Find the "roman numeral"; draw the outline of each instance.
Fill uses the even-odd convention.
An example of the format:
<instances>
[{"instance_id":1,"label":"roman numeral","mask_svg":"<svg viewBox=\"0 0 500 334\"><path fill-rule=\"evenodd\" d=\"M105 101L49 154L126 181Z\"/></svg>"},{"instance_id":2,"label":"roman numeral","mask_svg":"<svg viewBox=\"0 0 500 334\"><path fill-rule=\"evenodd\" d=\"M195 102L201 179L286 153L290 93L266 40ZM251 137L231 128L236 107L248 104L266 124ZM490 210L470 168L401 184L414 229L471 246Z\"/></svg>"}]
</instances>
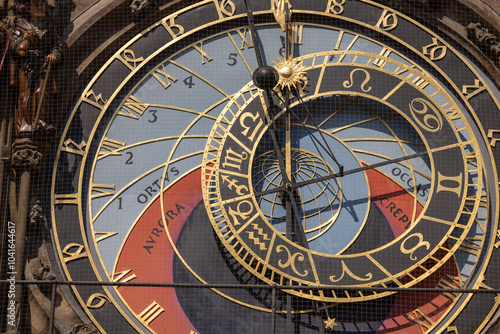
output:
<instances>
[{"instance_id":1,"label":"roman numeral","mask_svg":"<svg viewBox=\"0 0 500 334\"><path fill-rule=\"evenodd\" d=\"M408 320L415 322L420 325L422 332L425 332L424 328L429 329L435 322L426 314L421 310L418 307L417 309L412 312L416 316L414 317L413 317L409 315L406 316Z\"/></svg>"},{"instance_id":2,"label":"roman numeral","mask_svg":"<svg viewBox=\"0 0 500 334\"><path fill-rule=\"evenodd\" d=\"M93 184L92 182L91 187L91 200L102 197L109 196L113 195L113 193L106 190L108 189L115 190L115 185L97 184ZM94 192L98 192L95 195Z\"/></svg>"},{"instance_id":3,"label":"roman numeral","mask_svg":"<svg viewBox=\"0 0 500 334\"><path fill-rule=\"evenodd\" d=\"M110 279L114 282L128 282L136 278L137 278L136 274L132 272L131 274L132 269L128 269L128 270L121 271L110 275Z\"/></svg>"},{"instance_id":4,"label":"roman numeral","mask_svg":"<svg viewBox=\"0 0 500 334\"><path fill-rule=\"evenodd\" d=\"M97 157L97 160L107 157L111 155L116 156L121 156L123 150L127 143L107 138L104 138L102 142L100 150Z\"/></svg>"},{"instance_id":5,"label":"roman numeral","mask_svg":"<svg viewBox=\"0 0 500 334\"><path fill-rule=\"evenodd\" d=\"M249 31L249 29L248 28L244 28L242 29L237 29L236 31L237 33L240 37L242 41L240 49L243 50L246 48L253 48L254 46L252 40L252 38L248 39L247 38L246 36Z\"/></svg>"},{"instance_id":6,"label":"roman numeral","mask_svg":"<svg viewBox=\"0 0 500 334\"><path fill-rule=\"evenodd\" d=\"M117 114L123 116L135 119L139 119L136 115L142 116L143 114L149 106L148 104L144 103L135 97L134 96L130 96L124 103L121 109Z\"/></svg>"},{"instance_id":7,"label":"roman numeral","mask_svg":"<svg viewBox=\"0 0 500 334\"><path fill-rule=\"evenodd\" d=\"M171 84L176 82L178 79L166 73L165 68L162 64L161 66L161 70L160 67L151 75L166 89L171 86ZM163 78L159 77L162 76ZM171 83L170 80L172 81Z\"/></svg>"},{"instance_id":8,"label":"roman numeral","mask_svg":"<svg viewBox=\"0 0 500 334\"><path fill-rule=\"evenodd\" d=\"M205 51L204 53L203 47L203 43L200 42L199 45L195 45L194 48L196 50L201 54L202 58L202 64L206 64L205 59L209 62L213 60Z\"/></svg>"},{"instance_id":9,"label":"roman numeral","mask_svg":"<svg viewBox=\"0 0 500 334\"><path fill-rule=\"evenodd\" d=\"M374 66L383 67L386 62L386 60L384 59L377 59L373 61ZM384 47L379 53L380 56L385 57L389 57L391 53L391 51Z\"/></svg>"},{"instance_id":10,"label":"roman numeral","mask_svg":"<svg viewBox=\"0 0 500 334\"><path fill-rule=\"evenodd\" d=\"M442 278L441 279L436 286L436 288L443 289L448 289L452 290L455 289L459 289L462 287L461 284L464 280L462 280L458 277L454 277L450 275L446 274L446 276ZM447 297L452 300L454 300L461 294L451 291L449 292L442 292L441 294Z\"/></svg>"},{"instance_id":11,"label":"roman numeral","mask_svg":"<svg viewBox=\"0 0 500 334\"><path fill-rule=\"evenodd\" d=\"M148 325L154 320L163 312L166 311L155 301L153 301L150 305L143 310L139 315L140 318Z\"/></svg>"},{"instance_id":12,"label":"roman numeral","mask_svg":"<svg viewBox=\"0 0 500 334\"><path fill-rule=\"evenodd\" d=\"M458 249L459 250L473 255L478 256L481 250L481 245L483 241L483 237L466 237Z\"/></svg>"},{"instance_id":13,"label":"roman numeral","mask_svg":"<svg viewBox=\"0 0 500 334\"><path fill-rule=\"evenodd\" d=\"M95 232L95 234L96 240L95 238L96 243L106 239L119 233L117 232ZM97 235L102 235L99 237L97 237Z\"/></svg>"}]
</instances>

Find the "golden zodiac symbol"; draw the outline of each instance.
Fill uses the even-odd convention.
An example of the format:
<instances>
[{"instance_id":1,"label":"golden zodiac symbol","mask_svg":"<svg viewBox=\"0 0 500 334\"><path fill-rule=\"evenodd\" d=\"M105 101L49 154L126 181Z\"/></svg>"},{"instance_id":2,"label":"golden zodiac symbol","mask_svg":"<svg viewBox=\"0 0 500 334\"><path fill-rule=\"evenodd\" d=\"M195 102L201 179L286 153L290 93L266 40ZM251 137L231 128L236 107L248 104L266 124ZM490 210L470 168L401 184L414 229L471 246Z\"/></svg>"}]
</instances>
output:
<instances>
[{"instance_id":1,"label":"golden zodiac symbol","mask_svg":"<svg viewBox=\"0 0 500 334\"><path fill-rule=\"evenodd\" d=\"M370 280L373 276L372 273L369 273L364 276L367 278L362 278L352 273L352 272L346 265L343 260L341 260L342 266L342 274L339 279L335 279L335 275L330 276L329 279L333 282L335 283L340 281L344 276L345 273L347 273L347 275L356 280L362 281L366 281Z\"/></svg>"},{"instance_id":2,"label":"golden zodiac symbol","mask_svg":"<svg viewBox=\"0 0 500 334\"><path fill-rule=\"evenodd\" d=\"M245 220L249 218L249 214L253 211L253 206L251 202L247 200L243 201L239 202L237 206L237 211L236 211L230 207L229 206L228 214L233 218L235 227L236 226L241 224L238 220L236 216L238 216ZM241 212L244 210L244 207L239 207L242 205L246 205L250 208L246 211Z\"/></svg>"},{"instance_id":3,"label":"golden zodiac symbol","mask_svg":"<svg viewBox=\"0 0 500 334\"><path fill-rule=\"evenodd\" d=\"M351 71L350 76L350 80L351 81L347 80L343 82L343 86L346 88L350 88L353 86L354 82L353 77L355 72L360 71L364 73L365 75L365 80L361 83L360 87L363 92L368 92L370 91L372 87L369 87L365 88L365 86L370 80L370 76L369 72L364 69L358 68Z\"/></svg>"},{"instance_id":4,"label":"golden zodiac symbol","mask_svg":"<svg viewBox=\"0 0 500 334\"><path fill-rule=\"evenodd\" d=\"M432 132L436 132L442 129L443 122L440 114L438 110L431 103L431 102L421 98L414 98L409 105L412 115L415 120L421 127L427 131ZM421 107L420 109L416 109L416 103L420 103ZM417 116L422 114L423 118L423 123Z\"/></svg>"},{"instance_id":5,"label":"golden zodiac symbol","mask_svg":"<svg viewBox=\"0 0 500 334\"><path fill-rule=\"evenodd\" d=\"M426 241L423 241L423 235L420 233L414 233L406 238L401 244L400 249L403 254L410 254L410 259L414 261L418 259L413 255L414 251L421 247L426 247L426 250L428 250L430 246L430 243ZM409 249L405 248L405 244L407 240L413 237L415 237L418 239L418 243L413 247Z\"/></svg>"},{"instance_id":6,"label":"golden zodiac symbol","mask_svg":"<svg viewBox=\"0 0 500 334\"><path fill-rule=\"evenodd\" d=\"M292 270L298 275L303 277L307 275L309 270L305 270L303 274L299 273L295 266L295 261L297 260L302 262L305 258L303 254L298 252L292 255L288 248L283 245L280 245L276 247L276 252L279 253L283 250L287 251L288 256L288 260L284 263L282 263L281 259L278 263L278 264L281 268L285 268L291 266Z\"/></svg>"},{"instance_id":7,"label":"golden zodiac symbol","mask_svg":"<svg viewBox=\"0 0 500 334\"><path fill-rule=\"evenodd\" d=\"M270 240L267 234L263 232L263 228L259 228L258 224L254 223L256 224L252 224L252 225L257 232L255 237L255 235L254 231L247 231L247 233L250 239L254 241L254 244L259 246L260 250L267 250L267 248L265 242L266 240ZM261 236L263 241L260 241L259 236Z\"/></svg>"},{"instance_id":8,"label":"golden zodiac symbol","mask_svg":"<svg viewBox=\"0 0 500 334\"><path fill-rule=\"evenodd\" d=\"M259 118L259 114L257 112L254 116L253 114L249 112L244 112L246 113L243 113L240 119L240 124L245 130L241 132L243 135L247 136L249 131L252 127L245 125L245 121L248 117L249 118L255 123L257 122L257 124L253 126L254 128L250 135L249 134L248 139L252 142L257 132L263 124L263 120Z\"/></svg>"}]
</instances>

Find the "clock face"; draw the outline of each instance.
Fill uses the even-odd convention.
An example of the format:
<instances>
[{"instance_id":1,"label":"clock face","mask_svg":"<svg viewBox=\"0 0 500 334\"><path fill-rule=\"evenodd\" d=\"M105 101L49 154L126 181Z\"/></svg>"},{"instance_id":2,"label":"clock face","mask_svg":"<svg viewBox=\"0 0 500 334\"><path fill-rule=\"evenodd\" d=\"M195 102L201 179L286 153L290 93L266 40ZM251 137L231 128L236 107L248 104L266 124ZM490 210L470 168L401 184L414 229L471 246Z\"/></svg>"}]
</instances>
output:
<instances>
[{"instance_id":1,"label":"clock face","mask_svg":"<svg viewBox=\"0 0 500 334\"><path fill-rule=\"evenodd\" d=\"M250 1L256 28L249 26L246 2L236 1L202 1L165 17L128 42L102 68L83 91L68 117L54 161L51 198L53 235L66 279L76 281L148 283L173 283L175 287L75 285L72 292L90 318L101 332L244 333L270 332L273 323L287 332L411 333L434 332L476 333L483 329L500 303L495 294L468 294L459 289L498 289L499 256L497 150L496 143L499 130L497 91L481 71L443 39L406 16L369 1L291 1L290 33L281 32L281 7L268 1ZM278 83L274 90L257 88L254 71L266 64L275 67ZM439 289L421 293L407 288ZM271 286L288 286L272 291Z\"/></svg>"}]
</instances>

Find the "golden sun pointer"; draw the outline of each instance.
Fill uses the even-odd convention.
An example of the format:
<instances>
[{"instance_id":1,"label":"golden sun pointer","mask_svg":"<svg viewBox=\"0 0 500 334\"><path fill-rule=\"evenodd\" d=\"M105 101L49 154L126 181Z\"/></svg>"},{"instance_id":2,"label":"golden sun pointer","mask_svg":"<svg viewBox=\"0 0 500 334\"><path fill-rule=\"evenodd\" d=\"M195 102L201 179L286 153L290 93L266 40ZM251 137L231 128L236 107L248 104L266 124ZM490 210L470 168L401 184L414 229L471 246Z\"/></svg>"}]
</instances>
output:
<instances>
[{"instance_id":1,"label":"golden sun pointer","mask_svg":"<svg viewBox=\"0 0 500 334\"><path fill-rule=\"evenodd\" d=\"M277 87L281 91L285 88L294 88L298 89L300 94L303 94L302 90L307 84L306 72L303 69L302 65L293 60L280 59L277 63L273 61L275 68L279 74L279 81Z\"/></svg>"},{"instance_id":2,"label":"golden sun pointer","mask_svg":"<svg viewBox=\"0 0 500 334\"><path fill-rule=\"evenodd\" d=\"M325 325L325 328L328 328L333 329L333 327L339 325L335 323L335 318L331 319L332 318L328 317L328 320L324 321Z\"/></svg>"}]
</instances>

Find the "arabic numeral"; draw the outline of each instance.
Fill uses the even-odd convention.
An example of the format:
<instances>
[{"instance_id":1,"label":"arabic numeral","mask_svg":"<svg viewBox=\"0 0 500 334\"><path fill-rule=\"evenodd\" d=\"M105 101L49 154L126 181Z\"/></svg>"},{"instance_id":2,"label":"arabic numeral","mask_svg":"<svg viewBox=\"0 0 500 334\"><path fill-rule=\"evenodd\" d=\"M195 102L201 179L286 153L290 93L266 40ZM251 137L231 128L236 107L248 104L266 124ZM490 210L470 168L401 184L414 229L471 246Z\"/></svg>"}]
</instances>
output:
<instances>
[{"instance_id":1,"label":"arabic numeral","mask_svg":"<svg viewBox=\"0 0 500 334\"><path fill-rule=\"evenodd\" d=\"M227 58L231 61L226 64L230 66L235 66L237 63L237 55L239 54L235 53L230 53L229 57Z\"/></svg>"},{"instance_id":2,"label":"arabic numeral","mask_svg":"<svg viewBox=\"0 0 500 334\"><path fill-rule=\"evenodd\" d=\"M151 123L155 123L157 121L158 117L156 115L157 110L151 110L149 111L151 118L147 120L149 121L147 122Z\"/></svg>"},{"instance_id":3,"label":"arabic numeral","mask_svg":"<svg viewBox=\"0 0 500 334\"><path fill-rule=\"evenodd\" d=\"M133 153L131 152L126 152L127 156L128 154L128 158L125 163L126 164L133 164Z\"/></svg>"},{"instance_id":4,"label":"arabic numeral","mask_svg":"<svg viewBox=\"0 0 500 334\"><path fill-rule=\"evenodd\" d=\"M193 76L190 76L183 80L183 81L188 88L193 88L191 87L195 85L193 82Z\"/></svg>"}]
</instances>

